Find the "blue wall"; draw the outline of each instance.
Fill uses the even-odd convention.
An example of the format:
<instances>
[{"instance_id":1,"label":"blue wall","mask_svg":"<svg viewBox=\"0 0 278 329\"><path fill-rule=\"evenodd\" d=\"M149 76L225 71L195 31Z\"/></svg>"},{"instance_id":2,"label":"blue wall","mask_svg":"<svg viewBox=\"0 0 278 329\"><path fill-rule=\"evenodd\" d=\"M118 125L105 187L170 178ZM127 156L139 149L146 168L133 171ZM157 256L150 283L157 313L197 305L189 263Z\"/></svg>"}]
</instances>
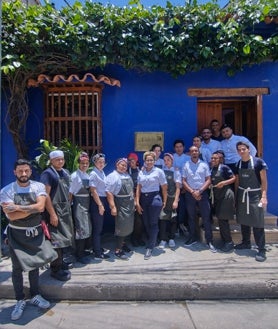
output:
<instances>
[{"instance_id":1,"label":"blue wall","mask_svg":"<svg viewBox=\"0 0 278 329\"><path fill-rule=\"evenodd\" d=\"M196 133L197 122L196 117L196 98L187 96L187 88L207 88L266 87L270 88L270 95L263 95L263 129L264 157L269 167L269 211L278 215L278 205L276 201L276 183L278 179L278 173L276 169L278 164L278 153L276 145L276 122L278 122L278 113L277 109L278 99L278 63L265 63L251 68L247 68L233 77L228 77L225 71L204 70L196 73L191 73L177 79L173 78L167 74L159 72L150 74L136 71L127 71L117 66L108 66L103 73L121 81L121 88L106 85L103 91L102 103L103 119L103 151L107 156L108 164L106 168L107 174L113 169L115 160L121 156L126 156L129 152L134 150L134 132L141 131L163 131L165 139L165 151L173 151L173 142L177 137L185 140L187 150L190 145L193 137ZM42 91L38 89L31 89L29 96L31 111L27 127L28 135L28 141L32 149L32 158L36 153L35 149L39 144L39 139L43 137L43 115L42 111L43 99ZM2 122L2 138L1 142L2 148L2 186L13 180L12 165L15 159L15 154L10 138ZM142 153L139 158L142 162Z\"/></svg>"}]
</instances>

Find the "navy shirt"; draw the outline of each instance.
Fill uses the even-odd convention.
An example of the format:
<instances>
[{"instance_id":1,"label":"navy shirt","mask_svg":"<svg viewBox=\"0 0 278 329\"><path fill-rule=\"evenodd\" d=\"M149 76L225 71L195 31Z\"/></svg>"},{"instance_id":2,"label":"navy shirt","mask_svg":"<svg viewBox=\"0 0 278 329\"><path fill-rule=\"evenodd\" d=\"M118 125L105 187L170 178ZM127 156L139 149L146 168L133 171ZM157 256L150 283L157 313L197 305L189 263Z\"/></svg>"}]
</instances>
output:
<instances>
[{"instance_id":1,"label":"navy shirt","mask_svg":"<svg viewBox=\"0 0 278 329\"><path fill-rule=\"evenodd\" d=\"M268 169L267 165L263 159L255 157L253 157L254 165L254 169L259 182L261 183L260 172L262 170L266 170ZM251 162L250 160L246 161L242 161L241 159L241 168L244 169L251 169ZM239 173L239 167L240 161L239 161L236 166L235 171L235 175L238 175Z\"/></svg>"}]
</instances>

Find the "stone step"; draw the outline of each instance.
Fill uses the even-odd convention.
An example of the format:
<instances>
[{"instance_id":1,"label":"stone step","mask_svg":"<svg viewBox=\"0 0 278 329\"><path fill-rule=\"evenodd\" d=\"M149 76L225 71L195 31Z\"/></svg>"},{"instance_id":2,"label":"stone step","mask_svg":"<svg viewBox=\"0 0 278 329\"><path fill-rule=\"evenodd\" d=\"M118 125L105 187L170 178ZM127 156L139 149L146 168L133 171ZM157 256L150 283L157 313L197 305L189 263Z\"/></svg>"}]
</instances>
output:
<instances>
[{"instance_id":1,"label":"stone step","mask_svg":"<svg viewBox=\"0 0 278 329\"><path fill-rule=\"evenodd\" d=\"M277 244L278 242L278 228L271 225L265 225L265 232L266 242L272 244ZM236 244L241 242L242 240L240 225L235 225L231 224L230 226L232 238L234 243ZM220 240L221 240L220 232L218 226L213 226L213 237L215 241ZM205 241L204 236L204 232L203 229L201 235L202 241ZM254 238L252 233L251 235L251 240L253 244L254 242Z\"/></svg>"},{"instance_id":2,"label":"stone step","mask_svg":"<svg viewBox=\"0 0 278 329\"><path fill-rule=\"evenodd\" d=\"M278 217L275 215L271 214L267 212L266 212L264 217L265 219L265 225L272 225L277 227L278 225ZM236 218L235 216L233 220L230 220L230 224L232 225L233 224L237 225ZM217 219L218 218L214 217L214 222L217 223Z\"/></svg>"},{"instance_id":3,"label":"stone step","mask_svg":"<svg viewBox=\"0 0 278 329\"><path fill-rule=\"evenodd\" d=\"M266 212L265 217L265 227L266 243L274 244L278 244L278 235L277 216ZM240 243L242 240L240 225L236 222L236 218L233 218L235 219L229 221L230 225L231 233L233 240L235 244ZM219 230L218 221L216 217L213 218L214 223L213 228L213 237L214 241L221 241L220 231ZM205 240L204 230L201 229L199 233L200 239L203 243ZM251 235L251 240L253 244L254 242L254 238L252 233ZM201 223L201 217L198 222Z\"/></svg>"}]
</instances>

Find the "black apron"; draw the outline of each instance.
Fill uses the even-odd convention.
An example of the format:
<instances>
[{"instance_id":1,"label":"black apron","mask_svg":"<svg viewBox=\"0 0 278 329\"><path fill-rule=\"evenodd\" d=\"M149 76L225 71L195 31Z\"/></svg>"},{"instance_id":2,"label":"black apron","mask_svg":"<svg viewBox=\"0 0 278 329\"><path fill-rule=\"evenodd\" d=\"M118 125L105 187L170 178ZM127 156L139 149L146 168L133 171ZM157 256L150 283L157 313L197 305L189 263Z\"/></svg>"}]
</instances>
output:
<instances>
[{"instance_id":1,"label":"black apron","mask_svg":"<svg viewBox=\"0 0 278 329\"><path fill-rule=\"evenodd\" d=\"M120 190L118 194L114 196L115 203L117 210L117 215L115 219L115 235L118 236L125 237L133 232L134 224L134 215L135 207L134 203L133 182L131 178L132 177L119 175L121 180L122 185Z\"/></svg>"},{"instance_id":2,"label":"black apron","mask_svg":"<svg viewBox=\"0 0 278 329\"><path fill-rule=\"evenodd\" d=\"M51 242L55 248L63 248L75 245L74 244L73 222L72 218L71 207L68 197L69 197L69 176L64 177L60 177L54 168L52 168L57 175L58 179L58 184L56 192L52 200L52 204L58 217L58 224L57 228L52 225L49 226L51 237Z\"/></svg>"},{"instance_id":3,"label":"black apron","mask_svg":"<svg viewBox=\"0 0 278 329\"><path fill-rule=\"evenodd\" d=\"M237 192L237 210L236 208L237 222L240 224L257 228L264 228L264 209L258 206L260 202L262 194L261 185L256 175L254 167L254 162L251 156L250 161L251 168L245 169L241 169L241 160L239 163L238 175L239 177L239 184Z\"/></svg>"},{"instance_id":4,"label":"black apron","mask_svg":"<svg viewBox=\"0 0 278 329\"><path fill-rule=\"evenodd\" d=\"M213 186L217 185L220 182L225 180L223 176L222 178L221 171L221 164L219 164L218 168L213 168L211 171L212 190L211 191L211 201L214 208L216 217L219 219L233 219L234 213L234 193L232 190L230 185L226 185L221 188L214 188Z\"/></svg>"},{"instance_id":5,"label":"black apron","mask_svg":"<svg viewBox=\"0 0 278 329\"><path fill-rule=\"evenodd\" d=\"M173 203L175 199L176 187L176 183L174 179L174 172L166 169L164 172L166 177L167 183L167 201L165 207L161 210L160 217L158 217L162 220L171 220L172 218L177 216L177 212L173 208Z\"/></svg>"},{"instance_id":6,"label":"black apron","mask_svg":"<svg viewBox=\"0 0 278 329\"><path fill-rule=\"evenodd\" d=\"M46 239L40 224L41 220L41 213L36 214L32 214L24 219L10 221L7 232L8 239L10 248L12 248L21 266L24 271L30 271L41 267L51 262L57 258L57 254L51 245L50 241ZM15 190L14 203L18 205L28 205L36 203L36 195L34 192L26 193L16 193L16 183L13 187Z\"/></svg>"},{"instance_id":7,"label":"black apron","mask_svg":"<svg viewBox=\"0 0 278 329\"><path fill-rule=\"evenodd\" d=\"M78 193L73 196L72 213L74 223L75 235L75 239L78 240L85 239L90 237L92 233L92 225L90 215L90 203L91 197L89 189L89 179L82 179L82 186L78 192Z\"/></svg>"}]
</instances>

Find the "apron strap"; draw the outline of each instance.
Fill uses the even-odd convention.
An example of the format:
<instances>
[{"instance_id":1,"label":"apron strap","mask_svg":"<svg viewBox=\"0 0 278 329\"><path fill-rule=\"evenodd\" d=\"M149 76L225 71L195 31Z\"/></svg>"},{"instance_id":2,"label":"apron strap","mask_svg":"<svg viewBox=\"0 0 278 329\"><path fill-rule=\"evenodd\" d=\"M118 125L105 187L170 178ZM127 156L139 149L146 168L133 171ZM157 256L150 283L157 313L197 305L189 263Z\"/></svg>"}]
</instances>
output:
<instances>
[{"instance_id":1,"label":"apron strap","mask_svg":"<svg viewBox=\"0 0 278 329\"><path fill-rule=\"evenodd\" d=\"M262 188L257 188L251 189L250 187L246 188L241 187L239 186L238 188L244 191L242 197L242 203L246 202L245 201L245 197L246 198L247 212L247 214L250 214L250 207L249 192L258 191L262 190L260 189Z\"/></svg>"}]
</instances>

